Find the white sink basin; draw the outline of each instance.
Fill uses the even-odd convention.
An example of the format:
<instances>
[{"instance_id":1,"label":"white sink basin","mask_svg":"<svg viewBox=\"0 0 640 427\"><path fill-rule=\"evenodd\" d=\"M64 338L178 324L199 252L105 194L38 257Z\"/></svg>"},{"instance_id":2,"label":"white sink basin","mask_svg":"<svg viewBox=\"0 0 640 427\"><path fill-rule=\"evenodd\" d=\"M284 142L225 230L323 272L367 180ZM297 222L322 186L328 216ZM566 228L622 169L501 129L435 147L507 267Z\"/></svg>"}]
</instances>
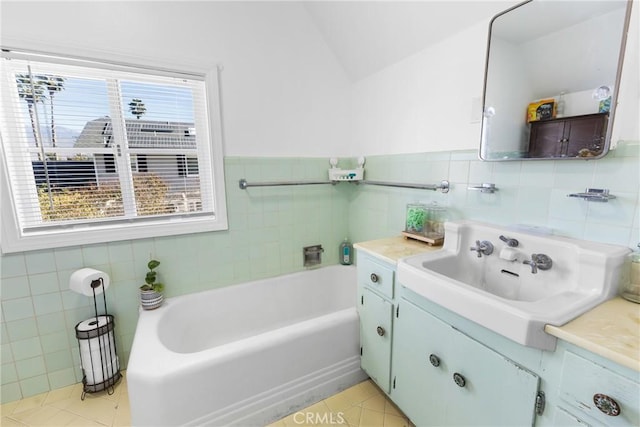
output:
<instances>
[{"instance_id":1,"label":"white sink basin","mask_svg":"<svg viewBox=\"0 0 640 427\"><path fill-rule=\"evenodd\" d=\"M630 250L624 247L553 236L541 236L471 221L458 221L445 224L445 242L442 250L401 259L398 264L398 280L400 284L420 295L460 315L521 344L545 350L554 350L556 338L543 332L546 324L560 326L617 294L624 260ZM548 271L538 268L534 275L531 266L522 262L531 259L531 254L544 254L551 258L552 264ZM488 241L494 245L494 252L488 255L469 249L476 246L476 241ZM518 247L508 247L499 236L518 240Z\"/></svg>"}]
</instances>

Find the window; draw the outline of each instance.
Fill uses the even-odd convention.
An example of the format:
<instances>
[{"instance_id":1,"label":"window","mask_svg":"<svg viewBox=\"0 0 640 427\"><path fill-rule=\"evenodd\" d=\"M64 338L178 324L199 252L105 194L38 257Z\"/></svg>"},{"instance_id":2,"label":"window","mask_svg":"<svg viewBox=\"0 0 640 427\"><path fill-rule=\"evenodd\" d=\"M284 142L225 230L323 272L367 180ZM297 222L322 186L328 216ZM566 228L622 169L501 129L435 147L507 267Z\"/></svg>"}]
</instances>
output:
<instances>
[{"instance_id":1,"label":"window","mask_svg":"<svg viewBox=\"0 0 640 427\"><path fill-rule=\"evenodd\" d=\"M190 156L188 157L184 155L177 155L178 174L181 176L198 176L198 168L197 157Z\"/></svg>"},{"instance_id":2,"label":"window","mask_svg":"<svg viewBox=\"0 0 640 427\"><path fill-rule=\"evenodd\" d=\"M136 238L226 229L226 215L216 75L197 75L41 55L3 52L0 71L2 94L0 106L0 145L4 170L2 217L12 216L15 221L3 221L2 248L4 252Z\"/></svg>"}]
</instances>

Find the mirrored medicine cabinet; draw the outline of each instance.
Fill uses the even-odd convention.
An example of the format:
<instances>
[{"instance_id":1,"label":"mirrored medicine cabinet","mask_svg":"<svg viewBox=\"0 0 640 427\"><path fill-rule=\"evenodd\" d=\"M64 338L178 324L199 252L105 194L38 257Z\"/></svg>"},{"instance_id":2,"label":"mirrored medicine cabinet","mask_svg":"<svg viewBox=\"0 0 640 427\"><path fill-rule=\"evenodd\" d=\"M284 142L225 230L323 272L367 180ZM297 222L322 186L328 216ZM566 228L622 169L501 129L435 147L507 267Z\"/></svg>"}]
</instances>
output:
<instances>
[{"instance_id":1,"label":"mirrored medicine cabinet","mask_svg":"<svg viewBox=\"0 0 640 427\"><path fill-rule=\"evenodd\" d=\"M491 161L557 159L596 159L605 156L609 149L632 2L615 0L601 1L566 1L528 0L495 16L490 23L486 61L481 134L480 159Z\"/></svg>"}]
</instances>

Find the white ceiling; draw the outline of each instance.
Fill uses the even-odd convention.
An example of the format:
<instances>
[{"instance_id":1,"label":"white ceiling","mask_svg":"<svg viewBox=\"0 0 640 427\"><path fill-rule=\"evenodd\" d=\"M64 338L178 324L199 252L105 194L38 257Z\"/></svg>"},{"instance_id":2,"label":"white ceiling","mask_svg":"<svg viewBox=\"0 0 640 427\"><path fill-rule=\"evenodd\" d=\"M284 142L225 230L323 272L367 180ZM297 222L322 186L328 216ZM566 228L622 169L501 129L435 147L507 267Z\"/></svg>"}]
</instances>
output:
<instances>
[{"instance_id":1,"label":"white ceiling","mask_svg":"<svg viewBox=\"0 0 640 427\"><path fill-rule=\"evenodd\" d=\"M484 21L488 22L491 17L517 3L509 0L485 1L481 0L469 1L452 0L446 1L423 0L419 1L387 1L305 1L304 6L326 41L352 80L357 81L418 52L479 22Z\"/></svg>"}]
</instances>

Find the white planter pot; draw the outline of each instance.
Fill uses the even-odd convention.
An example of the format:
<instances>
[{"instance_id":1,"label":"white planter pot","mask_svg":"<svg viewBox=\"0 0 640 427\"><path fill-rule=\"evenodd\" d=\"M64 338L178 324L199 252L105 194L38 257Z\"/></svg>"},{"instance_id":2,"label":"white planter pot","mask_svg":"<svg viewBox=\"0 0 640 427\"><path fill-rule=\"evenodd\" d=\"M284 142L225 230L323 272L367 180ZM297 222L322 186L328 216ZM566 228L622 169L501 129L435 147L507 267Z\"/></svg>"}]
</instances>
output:
<instances>
[{"instance_id":1,"label":"white planter pot","mask_svg":"<svg viewBox=\"0 0 640 427\"><path fill-rule=\"evenodd\" d=\"M164 300L164 296L163 293L152 290L140 290L140 303L143 309L148 310L156 309L161 306Z\"/></svg>"}]
</instances>

